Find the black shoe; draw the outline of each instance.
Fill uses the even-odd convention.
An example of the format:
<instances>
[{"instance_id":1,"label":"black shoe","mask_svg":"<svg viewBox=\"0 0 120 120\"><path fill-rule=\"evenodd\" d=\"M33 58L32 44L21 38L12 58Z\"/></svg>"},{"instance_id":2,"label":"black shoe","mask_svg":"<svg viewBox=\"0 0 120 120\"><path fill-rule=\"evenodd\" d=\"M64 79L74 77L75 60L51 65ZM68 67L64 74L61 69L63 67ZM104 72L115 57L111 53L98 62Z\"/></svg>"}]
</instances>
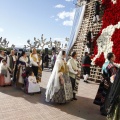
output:
<instances>
[{"instance_id":1,"label":"black shoe","mask_svg":"<svg viewBox=\"0 0 120 120\"><path fill-rule=\"evenodd\" d=\"M87 80L84 80L84 82L89 83Z\"/></svg>"},{"instance_id":2,"label":"black shoe","mask_svg":"<svg viewBox=\"0 0 120 120\"><path fill-rule=\"evenodd\" d=\"M30 96L33 96L35 94L33 93L29 93Z\"/></svg>"},{"instance_id":3,"label":"black shoe","mask_svg":"<svg viewBox=\"0 0 120 120\"><path fill-rule=\"evenodd\" d=\"M102 116L107 116L107 113L101 113Z\"/></svg>"},{"instance_id":4,"label":"black shoe","mask_svg":"<svg viewBox=\"0 0 120 120\"><path fill-rule=\"evenodd\" d=\"M73 100L77 100L77 98L73 98Z\"/></svg>"},{"instance_id":5,"label":"black shoe","mask_svg":"<svg viewBox=\"0 0 120 120\"><path fill-rule=\"evenodd\" d=\"M41 92L41 91L37 93L39 94L43 93Z\"/></svg>"}]
</instances>

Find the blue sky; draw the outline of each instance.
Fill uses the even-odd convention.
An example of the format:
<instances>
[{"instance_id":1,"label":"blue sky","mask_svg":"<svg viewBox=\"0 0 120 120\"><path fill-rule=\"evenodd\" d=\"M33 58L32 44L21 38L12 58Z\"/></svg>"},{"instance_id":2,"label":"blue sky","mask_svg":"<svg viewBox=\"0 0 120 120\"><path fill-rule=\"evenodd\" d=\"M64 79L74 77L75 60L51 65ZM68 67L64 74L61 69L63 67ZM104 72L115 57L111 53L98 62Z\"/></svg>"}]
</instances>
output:
<instances>
[{"instance_id":1,"label":"blue sky","mask_svg":"<svg viewBox=\"0 0 120 120\"><path fill-rule=\"evenodd\" d=\"M10 44L14 44L18 46L20 46L26 44L26 42L29 38L32 42L34 37L39 38L40 38L42 33L44 34L45 38L47 38L48 41L51 36L52 38L53 39L62 40L66 37L69 37L72 25L72 22L74 17L75 7L72 0L0 0L0 6L1 4L0 11L0 37L7 38L10 42Z\"/></svg>"}]
</instances>

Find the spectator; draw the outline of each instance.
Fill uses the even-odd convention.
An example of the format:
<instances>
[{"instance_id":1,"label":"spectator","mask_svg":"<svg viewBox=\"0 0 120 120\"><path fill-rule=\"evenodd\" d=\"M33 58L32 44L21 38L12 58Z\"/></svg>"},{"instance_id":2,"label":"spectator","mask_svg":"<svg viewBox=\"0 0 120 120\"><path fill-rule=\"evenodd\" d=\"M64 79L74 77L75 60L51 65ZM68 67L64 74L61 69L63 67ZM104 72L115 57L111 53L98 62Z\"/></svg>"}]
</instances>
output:
<instances>
[{"instance_id":1,"label":"spectator","mask_svg":"<svg viewBox=\"0 0 120 120\"><path fill-rule=\"evenodd\" d=\"M48 53L44 56L44 60L46 68L48 68L49 64L49 58Z\"/></svg>"}]
</instances>

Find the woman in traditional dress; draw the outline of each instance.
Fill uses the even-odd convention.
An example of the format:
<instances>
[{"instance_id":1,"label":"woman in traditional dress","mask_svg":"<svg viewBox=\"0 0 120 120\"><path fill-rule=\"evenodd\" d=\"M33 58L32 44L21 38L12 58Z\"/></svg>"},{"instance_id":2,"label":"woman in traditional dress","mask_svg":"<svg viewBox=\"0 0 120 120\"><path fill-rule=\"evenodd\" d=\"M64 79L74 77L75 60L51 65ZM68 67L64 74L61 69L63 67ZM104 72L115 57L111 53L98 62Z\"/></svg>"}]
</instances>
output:
<instances>
[{"instance_id":1,"label":"woman in traditional dress","mask_svg":"<svg viewBox=\"0 0 120 120\"><path fill-rule=\"evenodd\" d=\"M66 55L65 51L60 51L59 56L58 54L57 59L52 73L49 80L46 90L46 102L51 102L49 101L56 103L63 104L61 103L66 103L66 102L71 100L73 97L72 87L70 79L68 75L68 68L64 59L66 56Z\"/></svg>"},{"instance_id":2,"label":"woman in traditional dress","mask_svg":"<svg viewBox=\"0 0 120 120\"><path fill-rule=\"evenodd\" d=\"M30 62L32 66L32 71L33 69L34 74L36 77L37 79L38 72L38 68L39 62L37 52L35 48L31 51L33 52L30 54Z\"/></svg>"},{"instance_id":3,"label":"woman in traditional dress","mask_svg":"<svg viewBox=\"0 0 120 120\"><path fill-rule=\"evenodd\" d=\"M0 64L4 58L5 59L6 59L5 54L3 50L1 50L0 53ZM4 75L0 74L0 86L4 86L5 85L4 80ZM0 68L1 70L1 65Z\"/></svg>"},{"instance_id":4,"label":"woman in traditional dress","mask_svg":"<svg viewBox=\"0 0 120 120\"><path fill-rule=\"evenodd\" d=\"M120 69L119 69L116 75L113 79L113 84L112 84L108 99L109 99L108 108L108 113L107 120L120 120Z\"/></svg>"},{"instance_id":5,"label":"woman in traditional dress","mask_svg":"<svg viewBox=\"0 0 120 120\"><path fill-rule=\"evenodd\" d=\"M3 59L0 64L0 73L3 77L4 75L4 78L2 82L2 86L11 85L10 70L11 72L11 70L7 64L6 60L4 59Z\"/></svg>"},{"instance_id":6,"label":"woman in traditional dress","mask_svg":"<svg viewBox=\"0 0 120 120\"><path fill-rule=\"evenodd\" d=\"M19 59L17 65L18 70L17 71L17 76L16 87L21 87L23 89L25 81L24 80L26 77L26 68L28 65L28 58L25 52L23 51L20 58Z\"/></svg>"},{"instance_id":7,"label":"woman in traditional dress","mask_svg":"<svg viewBox=\"0 0 120 120\"><path fill-rule=\"evenodd\" d=\"M39 60L38 68L38 72L37 79L37 83L40 85L42 74L42 61L41 56L42 55L38 54L38 62Z\"/></svg>"},{"instance_id":8,"label":"woman in traditional dress","mask_svg":"<svg viewBox=\"0 0 120 120\"><path fill-rule=\"evenodd\" d=\"M17 56L15 56L15 51L13 50L11 50L11 52L9 56L6 58L8 58L8 62L7 62L9 66L12 71L11 76L14 81L15 75L14 76L15 73L15 69L17 58Z\"/></svg>"},{"instance_id":9,"label":"woman in traditional dress","mask_svg":"<svg viewBox=\"0 0 120 120\"><path fill-rule=\"evenodd\" d=\"M108 53L107 58L108 59L103 65L102 70L102 74L103 78L101 82L96 96L94 102L94 104L99 105L100 105L100 110L101 114L106 116L107 115L107 111L106 108L107 110L108 97L111 85L111 83L110 78L114 76L115 75L117 71L117 67L115 63L114 64L115 59L115 55L112 53Z\"/></svg>"}]
</instances>

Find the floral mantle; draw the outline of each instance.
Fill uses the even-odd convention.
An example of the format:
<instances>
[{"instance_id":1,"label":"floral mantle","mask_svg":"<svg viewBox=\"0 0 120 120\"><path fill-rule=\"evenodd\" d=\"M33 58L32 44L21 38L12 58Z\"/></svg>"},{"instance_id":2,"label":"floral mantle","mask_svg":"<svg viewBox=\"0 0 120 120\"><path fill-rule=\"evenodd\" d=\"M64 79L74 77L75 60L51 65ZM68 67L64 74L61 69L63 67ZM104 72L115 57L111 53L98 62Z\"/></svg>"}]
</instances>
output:
<instances>
[{"instance_id":1,"label":"floral mantle","mask_svg":"<svg viewBox=\"0 0 120 120\"><path fill-rule=\"evenodd\" d=\"M120 0L102 0L102 3L104 7L105 5L105 9L104 14L102 19L103 23L102 27L100 32L96 38L96 41L94 43L94 54L92 62L92 64L94 64L101 67L103 64L106 58L108 52L112 52L114 53L116 57L116 61L114 62L120 63Z\"/></svg>"}]
</instances>

